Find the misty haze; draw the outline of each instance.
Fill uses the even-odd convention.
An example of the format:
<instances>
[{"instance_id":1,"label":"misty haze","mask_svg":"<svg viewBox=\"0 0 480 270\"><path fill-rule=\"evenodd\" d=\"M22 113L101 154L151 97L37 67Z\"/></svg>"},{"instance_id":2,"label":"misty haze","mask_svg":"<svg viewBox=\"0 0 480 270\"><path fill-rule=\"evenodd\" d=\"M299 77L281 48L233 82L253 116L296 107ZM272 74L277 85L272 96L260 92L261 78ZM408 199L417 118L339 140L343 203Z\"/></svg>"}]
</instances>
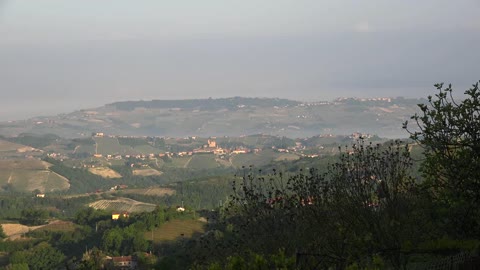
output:
<instances>
[{"instance_id":1,"label":"misty haze","mask_svg":"<svg viewBox=\"0 0 480 270\"><path fill-rule=\"evenodd\" d=\"M473 0L380 1L331 0L155 1L61 1L49 0L27 1L0 0L0 269L428 269L480 269L480 93L479 86L480 2Z\"/></svg>"}]
</instances>

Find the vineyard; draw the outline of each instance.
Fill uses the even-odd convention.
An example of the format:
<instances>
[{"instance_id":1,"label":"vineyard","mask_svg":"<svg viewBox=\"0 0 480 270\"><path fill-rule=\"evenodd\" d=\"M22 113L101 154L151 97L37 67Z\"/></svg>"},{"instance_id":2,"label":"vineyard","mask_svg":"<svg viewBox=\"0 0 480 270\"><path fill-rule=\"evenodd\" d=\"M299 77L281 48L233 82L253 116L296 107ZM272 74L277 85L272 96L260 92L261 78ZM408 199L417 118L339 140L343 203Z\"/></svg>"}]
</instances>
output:
<instances>
[{"instance_id":1,"label":"vineyard","mask_svg":"<svg viewBox=\"0 0 480 270\"><path fill-rule=\"evenodd\" d=\"M122 176L117 172L107 167L97 167L95 168L89 168L89 172L100 176L104 178L121 178Z\"/></svg>"},{"instance_id":2,"label":"vineyard","mask_svg":"<svg viewBox=\"0 0 480 270\"><path fill-rule=\"evenodd\" d=\"M115 200L100 200L89 204L89 207L99 210L117 211L136 212L144 212L153 211L157 207L153 204L144 203L125 198L120 198Z\"/></svg>"}]
</instances>

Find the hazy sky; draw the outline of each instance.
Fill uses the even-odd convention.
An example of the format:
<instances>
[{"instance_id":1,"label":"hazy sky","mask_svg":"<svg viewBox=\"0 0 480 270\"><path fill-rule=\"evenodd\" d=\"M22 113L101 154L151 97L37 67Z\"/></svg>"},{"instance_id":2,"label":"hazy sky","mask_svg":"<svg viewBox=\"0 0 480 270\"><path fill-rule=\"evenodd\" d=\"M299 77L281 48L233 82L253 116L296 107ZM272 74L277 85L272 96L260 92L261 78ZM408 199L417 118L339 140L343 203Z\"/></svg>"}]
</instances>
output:
<instances>
[{"instance_id":1,"label":"hazy sky","mask_svg":"<svg viewBox=\"0 0 480 270\"><path fill-rule=\"evenodd\" d=\"M435 92L432 85L437 82L453 82L460 93L480 78L480 1L476 0L347 0L227 0L129 0L0 0L0 120L19 119L36 115L46 115L99 106L111 102L125 100L176 99L241 96L284 97L299 100L328 100L341 96L393 96L424 97Z\"/></svg>"}]
</instances>

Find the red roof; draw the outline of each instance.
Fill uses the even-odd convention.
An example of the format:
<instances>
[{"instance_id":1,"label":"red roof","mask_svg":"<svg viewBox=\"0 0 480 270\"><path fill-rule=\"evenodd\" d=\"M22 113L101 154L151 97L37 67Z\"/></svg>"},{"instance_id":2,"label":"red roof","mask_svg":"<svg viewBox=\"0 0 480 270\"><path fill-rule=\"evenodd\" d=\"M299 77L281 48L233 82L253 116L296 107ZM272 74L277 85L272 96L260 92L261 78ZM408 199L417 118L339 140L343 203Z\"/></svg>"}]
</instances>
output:
<instances>
[{"instance_id":1,"label":"red roof","mask_svg":"<svg viewBox=\"0 0 480 270\"><path fill-rule=\"evenodd\" d=\"M112 257L113 262L128 262L133 261L135 260L131 257L133 256L123 256L119 257Z\"/></svg>"}]
</instances>

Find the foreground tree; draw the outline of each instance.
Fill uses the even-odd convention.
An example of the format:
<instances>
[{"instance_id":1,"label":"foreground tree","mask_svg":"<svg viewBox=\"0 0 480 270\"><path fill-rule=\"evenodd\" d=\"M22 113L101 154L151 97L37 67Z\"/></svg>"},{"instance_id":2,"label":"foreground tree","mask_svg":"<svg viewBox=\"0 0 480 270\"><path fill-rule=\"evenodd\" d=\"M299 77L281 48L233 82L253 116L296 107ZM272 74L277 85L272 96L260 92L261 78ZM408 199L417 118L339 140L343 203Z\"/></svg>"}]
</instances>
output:
<instances>
[{"instance_id":1,"label":"foreground tree","mask_svg":"<svg viewBox=\"0 0 480 270\"><path fill-rule=\"evenodd\" d=\"M410 117L414 122L413 128L405 122L404 127L410 134L412 139L424 147L425 159L421 168L425 181L424 185L433 199L447 212L445 223L449 232L461 237L480 237L480 92L478 83L474 84L470 89L465 92L465 98L457 102L453 96L453 90L451 85L445 88L443 83L434 85L439 92L433 97L428 96L428 104L419 104L421 113Z\"/></svg>"},{"instance_id":2,"label":"foreground tree","mask_svg":"<svg viewBox=\"0 0 480 270\"><path fill-rule=\"evenodd\" d=\"M407 264L405 246L412 245L421 240L419 226L420 215L416 211L415 204L417 197L414 181L409 175L412 163L409 155L408 146L397 141L384 145L372 145L361 140L352 147L343 149L338 161L332 164L324 174L315 170L286 177L278 173L267 176L248 171L237 185L229 209L232 215L229 221L239 234L232 243L240 246L236 250L252 250L261 254L272 254L282 247L289 255L296 254L297 266L302 269L334 268L343 269L354 262L364 268L373 264L375 260L385 260L390 267L399 268Z\"/></svg>"},{"instance_id":3,"label":"foreground tree","mask_svg":"<svg viewBox=\"0 0 480 270\"><path fill-rule=\"evenodd\" d=\"M0 224L0 240L1 240L7 237L7 236L4 231L2 226Z\"/></svg>"}]
</instances>

